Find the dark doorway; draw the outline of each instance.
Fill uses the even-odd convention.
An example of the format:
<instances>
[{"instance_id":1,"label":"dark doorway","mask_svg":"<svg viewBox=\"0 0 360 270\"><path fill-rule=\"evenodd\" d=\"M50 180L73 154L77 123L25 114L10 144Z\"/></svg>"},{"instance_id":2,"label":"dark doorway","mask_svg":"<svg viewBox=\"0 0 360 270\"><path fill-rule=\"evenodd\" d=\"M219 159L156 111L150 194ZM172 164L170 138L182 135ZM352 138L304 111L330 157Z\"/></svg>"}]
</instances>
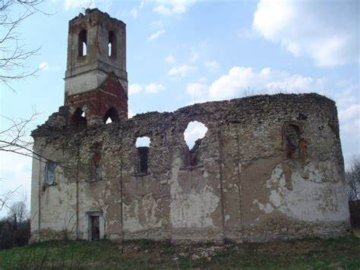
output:
<instances>
[{"instance_id":1,"label":"dark doorway","mask_svg":"<svg viewBox=\"0 0 360 270\"><path fill-rule=\"evenodd\" d=\"M91 230L91 241L96 241L100 239L100 231L99 220L99 216L90 216Z\"/></svg>"}]
</instances>

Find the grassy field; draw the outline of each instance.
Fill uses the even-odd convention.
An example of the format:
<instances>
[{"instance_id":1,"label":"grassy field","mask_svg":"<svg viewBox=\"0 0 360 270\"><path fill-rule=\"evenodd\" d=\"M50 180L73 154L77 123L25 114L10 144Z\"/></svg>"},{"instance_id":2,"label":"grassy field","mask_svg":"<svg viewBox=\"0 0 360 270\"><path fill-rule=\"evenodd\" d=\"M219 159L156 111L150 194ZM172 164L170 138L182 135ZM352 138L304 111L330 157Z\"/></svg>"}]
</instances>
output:
<instances>
[{"instance_id":1,"label":"grassy field","mask_svg":"<svg viewBox=\"0 0 360 270\"><path fill-rule=\"evenodd\" d=\"M0 269L123 269L260 269L347 269L360 269L360 239L351 237L347 238L322 240L323 239L312 239L284 242L278 242L259 244L228 244L221 246L208 245L176 246L161 242L141 241L127 242L122 245L116 244L109 241L88 242L84 241L53 241L0 251Z\"/></svg>"}]
</instances>

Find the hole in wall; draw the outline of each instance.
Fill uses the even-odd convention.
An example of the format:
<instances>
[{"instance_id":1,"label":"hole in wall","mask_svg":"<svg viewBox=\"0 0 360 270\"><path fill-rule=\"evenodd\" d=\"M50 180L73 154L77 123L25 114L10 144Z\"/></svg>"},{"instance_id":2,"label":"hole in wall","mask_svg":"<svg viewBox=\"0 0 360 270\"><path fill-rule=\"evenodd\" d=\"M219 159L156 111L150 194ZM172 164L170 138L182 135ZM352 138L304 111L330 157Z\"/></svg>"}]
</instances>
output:
<instances>
[{"instance_id":1,"label":"hole in wall","mask_svg":"<svg viewBox=\"0 0 360 270\"><path fill-rule=\"evenodd\" d=\"M184 132L184 138L189 150L187 153L186 161L187 159L187 164L191 166L195 166L198 164L199 160L199 151L198 151L202 140L205 136L208 130L208 129L205 124L202 123L197 121L191 121L188 125Z\"/></svg>"},{"instance_id":2,"label":"hole in wall","mask_svg":"<svg viewBox=\"0 0 360 270\"><path fill-rule=\"evenodd\" d=\"M151 142L149 137L145 136L141 137L138 137L136 140L136 147L150 147L150 142Z\"/></svg>"},{"instance_id":3,"label":"hole in wall","mask_svg":"<svg viewBox=\"0 0 360 270\"><path fill-rule=\"evenodd\" d=\"M194 148L195 145L197 140L204 138L208 130L208 129L205 124L202 123L197 121L191 121L187 126L187 127L184 132L184 138L186 143L190 150Z\"/></svg>"},{"instance_id":4,"label":"hole in wall","mask_svg":"<svg viewBox=\"0 0 360 270\"><path fill-rule=\"evenodd\" d=\"M137 157L137 173L142 174L147 174L148 172L148 159L150 143L151 142L149 137L145 136L143 137L139 137L136 139Z\"/></svg>"}]
</instances>

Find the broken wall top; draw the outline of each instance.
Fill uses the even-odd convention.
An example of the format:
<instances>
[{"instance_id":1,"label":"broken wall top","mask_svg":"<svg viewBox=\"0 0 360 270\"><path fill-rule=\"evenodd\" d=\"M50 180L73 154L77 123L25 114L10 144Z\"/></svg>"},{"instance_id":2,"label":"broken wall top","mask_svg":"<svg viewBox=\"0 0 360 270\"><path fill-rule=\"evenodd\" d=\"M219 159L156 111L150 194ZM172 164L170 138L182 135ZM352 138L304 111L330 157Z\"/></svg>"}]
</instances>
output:
<instances>
[{"instance_id":1,"label":"broken wall top","mask_svg":"<svg viewBox=\"0 0 360 270\"><path fill-rule=\"evenodd\" d=\"M125 130L137 126L140 134L133 134L139 136L149 135L150 130L155 128L157 130L166 129L172 126L176 129L184 131L189 121L199 121L204 123L208 126L236 123L247 125L255 125L258 123L266 122L276 118L278 114L282 114L282 119L288 114L288 119L283 119L288 121L293 120L306 120L309 115L316 114L328 114L334 123L335 133L338 135L337 112L335 102L323 96L312 93L310 94L289 94L261 95L242 98L225 101L209 102L187 106L179 109L174 112L151 112L135 115L133 118L114 123L110 126ZM33 137L41 137L77 134L79 136L86 135L86 132L99 131L108 128L106 124L93 127L89 127L84 130L71 130L69 122L69 107L63 106L55 113L51 115L47 121L32 132Z\"/></svg>"}]
</instances>

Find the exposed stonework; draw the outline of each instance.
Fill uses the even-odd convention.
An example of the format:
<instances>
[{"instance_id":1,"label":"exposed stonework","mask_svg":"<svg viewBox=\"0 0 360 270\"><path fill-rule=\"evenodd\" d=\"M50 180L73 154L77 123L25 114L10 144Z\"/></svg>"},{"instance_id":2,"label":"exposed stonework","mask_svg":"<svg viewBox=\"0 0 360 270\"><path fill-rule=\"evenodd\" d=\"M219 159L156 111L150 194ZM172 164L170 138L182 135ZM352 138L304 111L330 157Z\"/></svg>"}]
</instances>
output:
<instances>
[{"instance_id":1,"label":"exposed stonework","mask_svg":"<svg viewBox=\"0 0 360 270\"><path fill-rule=\"evenodd\" d=\"M169 240L176 242L189 241L263 241L318 236L333 236L346 234L349 227L349 211L345 193L344 170L340 141L336 106L332 100L316 94L256 96L228 101L203 103L182 108L172 113L150 112L127 119L127 91L120 73L108 71L107 77L92 91L66 91L66 104L44 124L33 131L34 150L40 157L33 160L31 215L32 241L66 237L72 239L140 239ZM190 150L184 141L184 131L190 121L199 121L208 127L206 135ZM76 19L87 25L94 17L102 19L94 23L111 28L111 20L117 25L118 21L97 10L90 11ZM148 136L151 140L149 148L135 146L138 137ZM106 125L103 121L110 115L117 121ZM70 64L67 70L79 67ZM70 23L70 30L75 25L73 20ZM98 36L89 33L96 41ZM83 36L80 31L79 42Z\"/></svg>"},{"instance_id":2,"label":"exposed stonework","mask_svg":"<svg viewBox=\"0 0 360 270\"><path fill-rule=\"evenodd\" d=\"M331 236L345 233L349 225L349 215L345 191L343 164L338 129L337 113L334 102L317 94L281 95L257 96L229 101L198 104L180 109L173 113L159 113L155 112L138 115L128 120L78 131L74 131L63 123L68 123L65 107L52 117L43 125L33 132L35 140L34 150L47 159L57 162L55 186L47 186L44 181L45 160L34 160L33 166L32 209L32 233L34 238L40 232L54 231L61 232L67 231L68 237L88 239L87 213L93 211L101 213L104 223L104 235L111 239L136 239L140 238L182 240L219 241L230 239L237 241L261 241L309 236ZM198 163L195 167L188 164L188 148L185 143L183 133L188 123L195 120L200 121L208 127L208 131L198 147ZM296 150L299 154L289 157L285 142L284 125L295 125L300 130L298 142L306 141L306 147ZM148 174L138 174L138 152L135 146L136 137L149 136L151 140L148 156ZM95 181L93 171L94 166L93 158L97 151L100 177Z\"/></svg>"}]
</instances>

